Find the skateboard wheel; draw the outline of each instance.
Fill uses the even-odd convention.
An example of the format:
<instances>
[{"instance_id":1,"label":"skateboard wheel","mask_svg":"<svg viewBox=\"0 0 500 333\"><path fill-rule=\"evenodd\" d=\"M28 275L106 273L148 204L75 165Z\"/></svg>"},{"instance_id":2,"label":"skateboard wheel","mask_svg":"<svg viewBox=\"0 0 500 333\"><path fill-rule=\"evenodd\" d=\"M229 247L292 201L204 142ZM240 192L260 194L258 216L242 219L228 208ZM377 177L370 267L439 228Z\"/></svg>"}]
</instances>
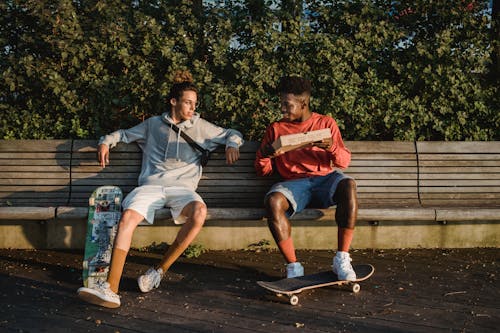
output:
<instances>
[{"instance_id":1,"label":"skateboard wheel","mask_svg":"<svg viewBox=\"0 0 500 333\"><path fill-rule=\"evenodd\" d=\"M293 294L290 298L290 304L295 306L296 305L299 303L299 299L298 296L294 295Z\"/></svg>"},{"instance_id":2,"label":"skateboard wheel","mask_svg":"<svg viewBox=\"0 0 500 333\"><path fill-rule=\"evenodd\" d=\"M89 206L94 206L95 204L95 199L96 198L92 197L90 198L89 199Z\"/></svg>"},{"instance_id":3,"label":"skateboard wheel","mask_svg":"<svg viewBox=\"0 0 500 333\"><path fill-rule=\"evenodd\" d=\"M354 283L351 288L352 292L354 293L358 293L360 291L361 287L358 283Z\"/></svg>"},{"instance_id":4,"label":"skateboard wheel","mask_svg":"<svg viewBox=\"0 0 500 333\"><path fill-rule=\"evenodd\" d=\"M84 260L82 265L84 270L88 269L88 261Z\"/></svg>"}]
</instances>

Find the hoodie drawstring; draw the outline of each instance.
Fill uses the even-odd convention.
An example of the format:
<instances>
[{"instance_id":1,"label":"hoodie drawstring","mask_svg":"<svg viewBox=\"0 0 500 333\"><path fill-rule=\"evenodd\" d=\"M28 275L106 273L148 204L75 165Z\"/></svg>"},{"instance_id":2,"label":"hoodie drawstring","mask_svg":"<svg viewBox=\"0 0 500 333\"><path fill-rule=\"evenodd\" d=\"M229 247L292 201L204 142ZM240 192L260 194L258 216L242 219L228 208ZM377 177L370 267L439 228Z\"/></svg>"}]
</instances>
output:
<instances>
[{"instance_id":1,"label":"hoodie drawstring","mask_svg":"<svg viewBox=\"0 0 500 333\"><path fill-rule=\"evenodd\" d=\"M178 127L179 129L177 137L176 155L177 162L179 159L179 142L181 134L182 129L179 127Z\"/></svg>"}]
</instances>

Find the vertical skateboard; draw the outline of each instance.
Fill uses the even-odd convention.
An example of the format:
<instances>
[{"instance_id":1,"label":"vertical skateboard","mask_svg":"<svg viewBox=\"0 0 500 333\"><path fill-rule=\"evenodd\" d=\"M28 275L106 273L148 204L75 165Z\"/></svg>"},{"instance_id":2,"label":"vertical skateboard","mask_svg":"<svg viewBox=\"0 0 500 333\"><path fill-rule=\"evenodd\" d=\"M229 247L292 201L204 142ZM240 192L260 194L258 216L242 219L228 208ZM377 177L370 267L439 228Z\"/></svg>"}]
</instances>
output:
<instances>
[{"instance_id":1,"label":"vertical skateboard","mask_svg":"<svg viewBox=\"0 0 500 333\"><path fill-rule=\"evenodd\" d=\"M118 222L121 216L121 212L122 192L120 188L115 186L103 186L96 189L89 198L89 208L83 267L83 286L91 288L97 284L107 280L115 236L118 228Z\"/></svg>"},{"instance_id":2,"label":"vertical skateboard","mask_svg":"<svg viewBox=\"0 0 500 333\"><path fill-rule=\"evenodd\" d=\"M339 280L336 274L332 270L294 278L287 278L271 282L263 281L256 281L260 286L277 294L278 296L285 295L289 297L289 301L291 305L297 305L299 301L297 294L305 290L335 285L337 285L356 293L360 291L360 286L358 282L368 279L374 272L374 266L367 264L360 265L354 265L353 268L356 273L357 279L354 281Z\"/></svg>"}]
</instances>

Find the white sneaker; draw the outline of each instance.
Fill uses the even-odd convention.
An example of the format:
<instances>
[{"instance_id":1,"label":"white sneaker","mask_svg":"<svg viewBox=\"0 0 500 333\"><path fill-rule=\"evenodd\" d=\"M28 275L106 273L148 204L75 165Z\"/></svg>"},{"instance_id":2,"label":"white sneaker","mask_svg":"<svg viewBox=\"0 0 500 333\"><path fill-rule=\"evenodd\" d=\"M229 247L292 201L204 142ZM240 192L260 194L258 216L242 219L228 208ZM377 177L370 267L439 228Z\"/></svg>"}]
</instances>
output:
<instances>
[{"instance_id":1,"label":"white sneaker","mask_svg":"<svg viewBox=\"0 0 500 333\"><path fill-rule=\"evenodd\" d=\"M291 263L287 264L286 268L287 272L287 278L291 278L303 276L304 274L304 269L300 262L293 262L295 263Z\"/></svg>"},{"instance_id":2,"label":"white sneaker","mask_svg":"<svg viewBox=\"0 0 500 333\"><path fill-rule=\"evenodd\" d=\"M333 271L337 276L339 280L352 281L356 281L356 274L351 264L352 259L350 257L349 253L345 252L339 251L333 259Z\"/></svg>"},{"instance_id":3,"label":"white sneaker","mask_svg":"<svg viewBox=\"0 0 500 333\"><path fill-rule=\"evenodd\" d=\"M120 297L109 288L109 283L104 282L98 284L92 288L83 287L79 288L77 292L79 297L83 300L89 303L101 306L108 308L117 308L121 306Z\"/></svg>"},{"instance_id":4,"label":"white sneaker","mask_svg":"<svg viewBox=\"0 0 500 333\"><path fill-rule=\"evenodd\" d=\"M150 268L149 268L147 272L139 277L137 281L140 289L143 292L148 292L152 290L154 288L158 288L163 277L163 272L161 268L155 269L152 267Z\"/></svg>"}]
</instances>

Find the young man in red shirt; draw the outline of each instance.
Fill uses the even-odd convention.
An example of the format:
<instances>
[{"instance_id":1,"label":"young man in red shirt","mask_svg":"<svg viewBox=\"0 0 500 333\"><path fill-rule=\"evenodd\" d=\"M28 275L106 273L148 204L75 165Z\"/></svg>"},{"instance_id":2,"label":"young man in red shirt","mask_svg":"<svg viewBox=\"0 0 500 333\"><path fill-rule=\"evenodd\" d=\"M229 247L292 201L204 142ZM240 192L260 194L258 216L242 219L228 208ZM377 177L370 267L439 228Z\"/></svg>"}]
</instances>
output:
<instances>
[{"instance_id":1,"label":"young man in red shirt","mask_svg":"<svg viewBox=\"0 0 500 333\"><path fill-rule=\"evenodd\" d=\"M281 103L282 119L273 123L267 128L254 164L258 175L263 176L271 175L276 170L284 180L274 185L265 196L265 206L267 211L269 228L277 244L287 263L287 277L304 276L303 266L297 260L291 233L289 217L301 211L306 207L325 208L336 205L336 212L335 216L338 227L338 250L333 260L333 270L341 280L356 280L356 275L351 264L349 249L352 241L357 214L357 205L356 184L353 179L335 168L347 168L351 159L351 154L344 144L338 126L333 118L310 111L311 84L309 80L295 76L282 77L278 86ZM283 153L274 149L271 144L282 135L300 133L329 128L331 132L331 137L302 148Z\"/></svg>"}]
</instances>

